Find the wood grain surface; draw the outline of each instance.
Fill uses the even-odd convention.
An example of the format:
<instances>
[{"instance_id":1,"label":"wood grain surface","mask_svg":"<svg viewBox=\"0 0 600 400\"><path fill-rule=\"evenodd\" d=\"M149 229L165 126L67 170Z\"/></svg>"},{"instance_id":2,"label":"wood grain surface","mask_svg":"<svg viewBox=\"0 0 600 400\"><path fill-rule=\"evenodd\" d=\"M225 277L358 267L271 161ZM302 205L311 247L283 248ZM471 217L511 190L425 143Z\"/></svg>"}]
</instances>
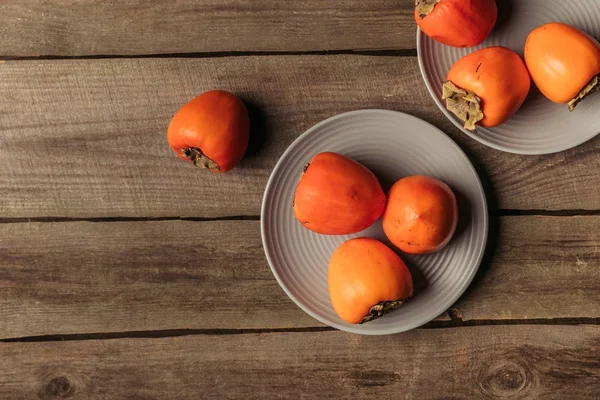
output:
<instances>
[{"instance_id":1,"label":"wood grain surface","mask_svg":"<svg viewBox=\"0 0 600 400\"><path fill-rule=\"evenodd\" d=\"M416 26L412 13L415 0L302 0L208 0L138 1L7 0L0 3L0 400L37 399L319 399L594 399L600 391L600 136L569 151L543 156L520 156L493 150L465 136L443 116L426 90L416 59ZM490 212L489 247L476 277L464 295L447 312L420 329L392 336L368 337L334 331L308 316L284 294L267 265L260 237L260 205L268 177L281 154L302 132L324 119L343 112L368 108L390 109L410 113L442 129L464 149L478 171L486 189ZM193 96L217 87L241 96L251 112L252 130L250 149L241 164L230 173L217 175L201 171L177 158L166 143L166 130L173 113ZM498 1L501 21L509 15L511 1Z\"/></svg>"},{"instance_id":2,"label":"wood grain surface","mask_svg":"<svg viewBox=\"0 0 600 400\"><path fill-rule=\"evenodd\" d=\"M287 146L304 131L321 120L342 112L365 108L385 108L410 113L434 124L446 132L463 147L479 170L486 185L491 209L600 210L600 138L559 154L533 157L514 155L490 149L467 137L449 123L426 92L415 57L336 56L265 56L192 59L130 59L51 61L10 61L0 64L0 180L0 217L159 217L176 216L214 217L259 214L263 191L272 168ZM177 158L167 145L165 133L171 117L184 103L197 94L215 87L229 90L241 96L251 109L253 129L251 146L242 164L228 174L213 175L199 170Z\"/></svg>"},{"instance_id":3,"label":"wood grain surface","mask_svg":"<svg viewBox=\"0 0 600 400\"><path fill-rule=\"evenodd\" d=\"M166 2L158 0L108 2L99 0L76 1L64 0L39 1L35 0L12 0L0 2L0 56L37 56L41 55L64 56L160 54L207 52L265 51L274 52L338 50L387 49L414 49L416 39L416 25L412 13L415 0L374 0L364 1L342 0L314 0L292 1L265 0L175 0Z\"/></svg>"},{"instance_id":4,"label":"wood grain surface","mask_svg":"<svg viewBox=\"0 0 600 400\"><path fill-rule=\"evenodd\" d=\"M141 222L0 223L0 339L42 335L182 329L274 329L323 326L296 306L277 284L264 257L258 221L230 221L208 222L180 221L149 221ZM497 247L494 255L488 254L475 280L464 296L452 309L452 318L465 320L597 318L600 313L600 217L531 217L501 217L499 232L492 232L489 243ZM449 320L446 313L439 320Z\"/></svg>"},{"instance_id":5,"label":"wood grain surface","mask_svg":"<svg viewBox=\"0 0 600 400\"><path fill-rule=\"evenodd\" d=\"M214 399L233 398L256 399L452 399L456 400L501 398L522 399L590 400L600 391L600 326L498 326L454 329L417 330L405 334L382 337L367 337L336 332L185 336L176 338L22 343L0 343L0 397L8 399L146 399Z\"/></svg>"}]
</instances>

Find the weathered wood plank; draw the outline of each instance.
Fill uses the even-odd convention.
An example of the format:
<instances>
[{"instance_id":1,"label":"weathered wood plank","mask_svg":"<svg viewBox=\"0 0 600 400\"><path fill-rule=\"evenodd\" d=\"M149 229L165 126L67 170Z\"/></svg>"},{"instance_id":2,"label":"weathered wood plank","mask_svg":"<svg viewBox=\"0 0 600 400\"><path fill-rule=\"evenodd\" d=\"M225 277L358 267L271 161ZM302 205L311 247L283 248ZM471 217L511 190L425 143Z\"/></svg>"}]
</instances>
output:
<instances>
[{"instance_id":1,"label":"weathered wood plank","mask_svg":"<svg viewBox=\"0 0 600 400\"><path fill-rule=\"evenodd\" d=\"M477 277L461 300L453 307L455 315L466 320L479 319L522 319L587 317L596 318L600 316L600 217L552 217L533 216L529 217L507 217L499 219L497 228L492 228L490 240L498 243L490 263L483 264ZM498 236L494 239L494 229Z\"/></svg>"},{"instance_id":2,"label":"weathered wood plank","mask_svg":"<svg viewBox=\"0 0 600 400\"><path fill-rule=\"evenodd\" d=\"M214 399L233 398L256 399L324 398L331 399L473 399L477 398L552 399L592 399L600 390L600 326L497 326L413 331L405 334L382 337L360 337L338 332L250 334L213 336L207 335L154 339L133 339L23 343L0 343L0 397L10 399L54 399L66 397L85 400L116 398L139 399Z\"/></svg>"},{"instance_id":3,"label":"weathered wood plank","mask_svg":"<svg viewBox=\"0 0 600 400\"><path fill-rule=\"evenodd\" d=\"M0 56L60 55L65 56L162 54L204 52L258 51L300 51L378 49L413 49L416 41L416 24L413 17L414 0L372 0L361 2L346 0L323 1L319 0L289 1L269 0L178 0L166 2L158 0L107 2L98 0L81 2L62 0L43 1L22 0L18 1L5 1L0 4Z\"/></svg>"},{"instance_id":4,"label":"weathered wood plank","mask_svg":"<svg viewBox=\"0 0 600 400\"><path fill-rule=\"evenodd\" d=\"M152 222L85 222L0 224L0 339L40 335L179 329L247 329L313 327L322 325L302 311L285 295L272 276L263 253L258 221L191 222L187 221L156 221ZM543 318L600 317L600 217L506 217L501 219L500 238L495 256L481 268L481 272L466 294L454 307L453 314L466 320Z\"/></svg>"},{"instance_id":5,"label":"weathered wood plank","mask_svg":"<svg viewBox=\"0 0 600 400\"><path fill-rule=\"evenodd\" d=\"M272 276L263 253L258 222L163 222L104 223L41 223L0 225L3 240L1 244L0 337L13 337L33 334L120 331L204 327L208 328L306 326L315 325L312 319L299 313L296 306L287 299Z\"/></svg>"},{"instance_id":6,"label":"weathered wood plank","mask_svg":"<svg viewBox=\"0 0 600 400\"><path fill-rule=\"evenodd\" d=\"M0 65L0 179L0 217L24 217L197 216L258 215L265 185L272 168L287 146L302 132L321 120L342 112L364 108L386 108L410 113L437 125L459 142L483 172L483 179L495 188L498 207L516 209L600 209L600 138L563 153L537 157L512 155L488 148L463 135L446 120L426 91L415 57L327 56L260 56L201 59L140 59L6 62ZM255 129L249 154L238 168L225 175L209 175L178 159L167 146L165 132L173 113L191 97L212 88L231 90L245 99L251 108Z\"/></svg>"}]
</instances>

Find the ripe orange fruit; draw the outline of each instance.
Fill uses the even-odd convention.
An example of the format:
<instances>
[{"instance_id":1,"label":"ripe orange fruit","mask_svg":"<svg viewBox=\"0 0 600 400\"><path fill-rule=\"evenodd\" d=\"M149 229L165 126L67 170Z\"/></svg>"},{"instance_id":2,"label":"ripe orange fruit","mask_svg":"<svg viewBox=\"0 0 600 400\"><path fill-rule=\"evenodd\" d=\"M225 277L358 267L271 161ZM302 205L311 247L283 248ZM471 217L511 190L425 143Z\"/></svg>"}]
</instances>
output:
<instances>
[{"instance_id":1,"label":"ripe orange fruit","mask_svg":"<svg viewBox=\"0 0 600 400\"><path fill-rule=\"evenodd\" d=\"M181 158L190 161L199 167L208 169L213 172L227 172L239 163L247 150L249 139L250 124L248 112L243 102L233 94L219 90L213 90L202 94L196 97L183 106L173 117L168 128L167 135L168 142L173 151Z\"/></svg>"},{"instance_id":2,"label":"ripe orange fruit","mask_svg":"<svg viewBox=\"0 0 600 400\"><path fill-rule=\"evenodd\" d=\"M316 155L306 167L297 185L294 196L293 208L295 217L305 228L321 234L338 235L357 233L372 225L382 214L385 208L386 196L376 176L366 167L358 162L338 153L330 152L323 152Z\"/></svg>"},{"instance_id":3,"label":"ripe orange fruit","mask_svg":"<svg viewBox=\"0 0 600 400\"><path fill-rule=\"evenodd\" d=\"M458 207L456 198L452 190L442 181L433 177L417 175L401 179L393 185L388 195L388 203L383 216L383 228L386 235L391 242L403 251L410 254L425 254L439 251L448 244L455 232L458 220Z\"/></svg>"},{"instance_id":4,"label":"ripe orange fruit","mask_svg":"<svg viewBox=\"0 0 600 400\"><path fill-rule=\"evenodd\" d=\"M446 107L465 123L465 129L475 130L476 124L486 127L494 127L506 122L523 104L530 90L531 79L525 64L519 55L510 49L499 46L494 46L481 49L471 53L458 60L451 68L447 76L447 80L443 85L443 97L446 102Z\"/></svg>"},{"instance_id":5,"label":"ripe orange fruit","mask_svg":"<svg viewBox=\"0 0 600 400\"><path fill-rule=\"evenodd\" d=\"M545 97L554 102L560 104L568 103L570 112L574 110L577 104L586 97L600 89L600 43L582 31L572 26L562 23L548 23L537 28L530 33L526 41L524 53L525 61L534 82Z\"/></svg>"},{"instance_id":6,"label":"ripe orange fruit","mask_svg":"<svg viewBox=\"0 0 600 400\"><path fill-rule=\"evenodd\" d=\"M479 45L488 37L496 23L498 12L495 0L417 0L415 5L414 16L418 26L426 35L439 42L449 46L465 48Z\"/></svg>"},{"instance_id":7,"label":"ripe orange fruit","mask_svg":"<svg viewBox=\"0 0 600 400\"><path fill-rule=\"evenodd\" d=\"M403 302L413 296L413 282L410 272L398 255L383 243L375 239L363 237L348 240L338 247L330 259L328 273L328 288L333 307L340 318L349 323L356 324L370 321L394 310L401 306Z\"/></svg>"}]
</instances>

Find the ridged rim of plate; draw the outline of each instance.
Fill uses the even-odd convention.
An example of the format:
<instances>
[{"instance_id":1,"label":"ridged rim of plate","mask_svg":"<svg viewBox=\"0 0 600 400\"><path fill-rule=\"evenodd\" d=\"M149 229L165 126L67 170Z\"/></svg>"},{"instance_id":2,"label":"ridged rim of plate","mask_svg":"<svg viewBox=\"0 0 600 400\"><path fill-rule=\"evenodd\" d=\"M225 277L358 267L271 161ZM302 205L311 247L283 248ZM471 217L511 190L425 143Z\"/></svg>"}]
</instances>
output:
<instances>
[{"instance_id":1,"label":"ridged rim of plate","mask_svg":"<svg viewBox=\"0 0 600 400\"><path fill-rule=\"evenodd\" d=\"M576 136L562 140L556 140L541 144L513 138L502 139L500 133L496 133L494 128L479 128L480 132L471 132L465 129L458 119L446 109L441 99L433 88L432 77L427 74L426 62L424 53L424 44L439 45L426 35L417 26L416 34L418 62L420 71L429 93L442 113L459 129L469 137L491 148L509 153L525 155L541 155L557 153L582 145L600 134L600 129ZM572 4L573 9L567 9L565 4L560 4L559 8L546 1L539 10L535 9L535 16L542 16L545 21L561 21L573 24L577 21L582 21L597 30L600 23L600 15L593 17L589 7L600 9L600 3L596 4L589 1L579 1ZM492 36L481 45L468 49L459 49L455 51L466 50L470 53L482 47L494 45L506 45L497 39L492 31ZM537 90L532 80L532 91ZM551 110L547 109L545 114L551 114ZM486 137L486 135L494 135L492 139ZM499 129L506 128L508 125L498 127ZM515 30L511 30L509 34L513 35ZM515 36L510 36L511 40L515 40ZM569 135L569 131L565 131L565 135ZM532 3L531 7L538 7ZM510 143L511 140L517 143ZM517 52L522 54L522 50ZM511 120L506 122L510 124Z\"/></svg>"},{"instance_id":2,"label":"ridged rim of plate","mask_svg":"<svg viewBox=\"0 0 600 400\"><path fill-rule=\"evenodd\" d=\"M261 237L266 258L270 268L277 282L290 299L302 310L319 322L339 330L355 334L372 335L385 335L399 333L416 328L438 317L446 311L462 296L473 280L480 266L487 246L489 223L487 200L478 173L466 155L459 146L442 131L427 122L408 114L396 111L380 109L362 109L339 114L326 119L311 127L291 143L279 159L268 180L262 200L261 211ZM429 310L409 323L399 323L385 329L374 330L362 328L369 325L359 325L341 324L321 317L304 304L302 300L295 296L279 274L273 255L274 249L270 248L267 236L268 212L267 205L273 189L273 185L278 182L282 171L288 167L287 160L293 152L314 134L319 132L321 128L338 120L357 115L370 113L408 119L412 120L427 127L457 153L474 176L481 202L482 210L482 229L485 235L479 248L466 278L460 287L446 297L446 301ZM315 149L315 151L326 151L326 149Z\"/></svg>"}]
</instances>

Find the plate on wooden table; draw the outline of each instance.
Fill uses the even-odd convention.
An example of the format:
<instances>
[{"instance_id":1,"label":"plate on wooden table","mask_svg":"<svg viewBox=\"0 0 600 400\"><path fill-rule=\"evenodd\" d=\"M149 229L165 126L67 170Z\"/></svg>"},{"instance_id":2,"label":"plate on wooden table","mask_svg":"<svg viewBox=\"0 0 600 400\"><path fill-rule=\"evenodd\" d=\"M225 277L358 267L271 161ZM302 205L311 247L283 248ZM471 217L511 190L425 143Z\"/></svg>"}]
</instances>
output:
<instances>
[{"instance_id":1,"label":"plate on wooden table","mask_svg":"<svg viewBox=\"0 0 600 400\"><path fill-rule=\"evenodd\" d=\"M475 275L483 255L488 235L488 219L486 199L477 173L464 153L448 136L435 127L413 116L389 110L359 110L334 116L317 124L294 141L280 158L270 177L264 194L261 212L261 230L263 245L269 265L276 279L285 292L299 307L318 321L340 330L360 334L376 335L397 333L418 327L443 314L464 292ZM385 237L380 220L360 233L341 236L320 235L306 229L295 219L292 206L295 189L304 166L319 152L330 151L343 154L363 164L374 172L386 192L395 181L403 177L417 174L433 176L447 183L457 195L460 216L457 231L449 245L438 253L414 257L397 252L410 268L415 284L415 295L400 308L376 320L359 325L347 324L336 315L329 298L327 276L329 259L336 248L347 239L360 236L374 237L393 247Z\"/></svg>"},{"instance_id":2,"label":"plate on wooden table","mask_svg":"<svg viewBox=\"0 0 600 400\"><path fill-rule=\"evenodd\" d=\"M563 22L574 26L598 39L600 38L600 0L507 0L497 2L499 13L498 21L490 36L480 45L472 48L455 48L447 46L433 40L417 28L417 45L419 65L428 90L438 106L450 121L470 137L490 147L510 153L533 155L556 153L579 145L591 139L600 133L600 95L591 96L579 104L574 112L569 112L567 105L552 103L541 94L532 81L531 92L521 108L511 119L501 125L490 129L479 127L474 133L464 129L463 123L446 109L442 99L442 85L450 68L457 60L474 51L486 47L498 45L510 48L523 57L525 40L532 30L548 22Z\"/></svg>"}]
</instances>

